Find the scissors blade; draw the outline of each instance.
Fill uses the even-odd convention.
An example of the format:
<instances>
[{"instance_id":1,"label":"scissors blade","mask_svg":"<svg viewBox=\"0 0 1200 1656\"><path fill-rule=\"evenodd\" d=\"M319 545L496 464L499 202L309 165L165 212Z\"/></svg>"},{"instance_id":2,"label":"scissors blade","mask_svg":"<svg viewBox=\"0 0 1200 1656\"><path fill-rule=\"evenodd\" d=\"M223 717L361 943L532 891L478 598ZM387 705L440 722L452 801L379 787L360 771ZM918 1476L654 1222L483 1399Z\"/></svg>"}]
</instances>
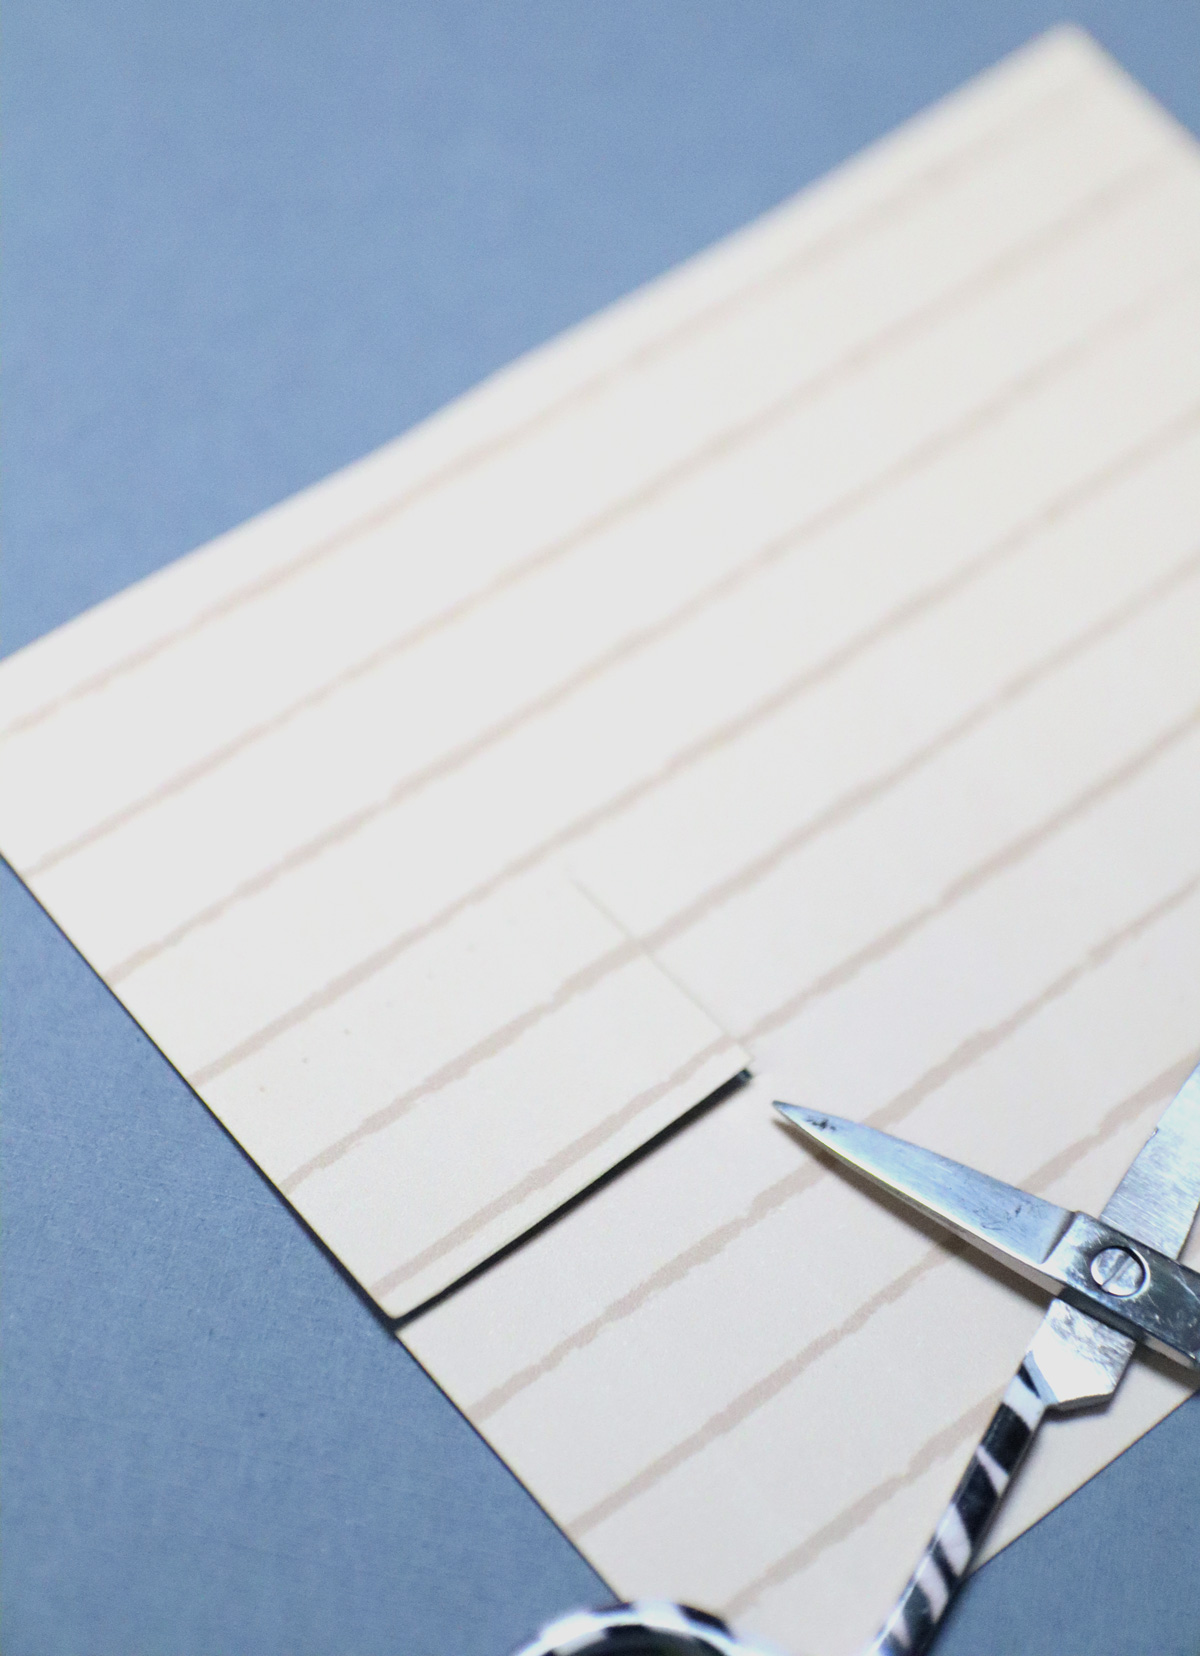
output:
<instances>
[{"instance_id":1,"label":"scissors blade","mask_svg":"<svg viewBox=\"0 0 1200 1656\"><path fill-rule=\"evenodd\" d=\"M1200 1207L1200 1066L1196 1066L1119 1183L1100 1216L1105 1222L1172 1258L1180 1257Z\"/></svg>"},{"instance_id":2,"label":"scissors blade","mask_svg":"<svg viewBox=\"0 0 1200 1656\"><path fill-rule=\"evenodd\" d=\"M907 1203L1054 1292L1058 1285L1053 1277L1038 1270L1075 1217L1071 1212L938 1154L868 1126L822 1112L776 1102L776 1109L809 1139L895 1194Z\"/></svg>"}]
</instances>

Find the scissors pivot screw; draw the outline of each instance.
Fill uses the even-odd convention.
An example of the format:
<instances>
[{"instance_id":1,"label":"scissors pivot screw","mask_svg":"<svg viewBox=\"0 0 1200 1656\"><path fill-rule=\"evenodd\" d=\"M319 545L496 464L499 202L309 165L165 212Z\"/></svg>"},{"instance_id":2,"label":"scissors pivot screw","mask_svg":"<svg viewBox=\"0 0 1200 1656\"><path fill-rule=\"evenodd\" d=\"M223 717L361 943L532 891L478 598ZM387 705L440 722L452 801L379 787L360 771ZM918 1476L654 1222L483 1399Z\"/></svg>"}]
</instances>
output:
<instances>
[{"instance_id":1,"label":"scissors pivot screw","mask_svg":"<svg viewBox=\"0 0 1200 1656\"><path fill-rule=\"evenodd\" d=\"M1090 1274L1097 1285L1116 1297L1127 1297L1137 1292L1142 1286L1146 1277L1146 1270L1142 1262L1132 1253L1120 1247L1110 1247L1102 1250L1091 1261Z\"/></svg>"}]
</instances>

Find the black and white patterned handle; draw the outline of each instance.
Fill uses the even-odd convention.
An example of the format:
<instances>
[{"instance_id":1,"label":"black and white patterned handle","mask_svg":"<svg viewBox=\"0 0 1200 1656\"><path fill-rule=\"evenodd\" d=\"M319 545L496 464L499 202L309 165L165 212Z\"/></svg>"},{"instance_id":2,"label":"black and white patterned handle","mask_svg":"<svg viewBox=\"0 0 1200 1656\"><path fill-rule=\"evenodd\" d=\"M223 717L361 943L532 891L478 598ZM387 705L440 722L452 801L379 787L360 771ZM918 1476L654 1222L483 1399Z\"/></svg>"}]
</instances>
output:
<instances>
[{"instance_id":1,"label":"black and white patterned handle","mask_svg":"<svg viewBox=\"0 0 1200 1656\"><path fill-rule=\"evenodd\" d=\"M922 1656L930 1647L944 1615L957 1592L1012 1479L1039 1428L1046 1409L1023 1362L1009 1386L913 1574L867 1656Z\"/></svg>"}]
</instances>

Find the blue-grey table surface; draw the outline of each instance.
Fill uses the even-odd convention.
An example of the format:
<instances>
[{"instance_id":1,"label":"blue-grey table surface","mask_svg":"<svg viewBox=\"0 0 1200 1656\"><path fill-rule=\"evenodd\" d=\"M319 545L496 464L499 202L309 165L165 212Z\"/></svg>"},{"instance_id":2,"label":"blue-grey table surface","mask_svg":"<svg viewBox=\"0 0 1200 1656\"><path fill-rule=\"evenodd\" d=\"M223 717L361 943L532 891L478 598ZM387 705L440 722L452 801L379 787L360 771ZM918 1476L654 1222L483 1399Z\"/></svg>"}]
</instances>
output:
<instances>
[{"instance_id":1,"label":"blue-grey table surface","mask_svg":"<svg viewBox=\"0 0 1200 1656\"><path fill-rule=\"evenodd\" d=\"M11 650L260 509L392 437L498 366L767 208L1063 15L1043 0L662 0L575 4L562 0L172 0L9 0L6 17L5 647ZM386 1329L11 874L5 869L3 1639L7 1656L499 1656L553 1613L606 1592L588 1565ZM1188 1404L978 1575L943 1638L943 1656L1183 1656L1200 1648L1200 1398ZM1200 126L1200 7L1192 0L1080 0L1074 15L1194 131Z\"/></svg>"}]
</instances>

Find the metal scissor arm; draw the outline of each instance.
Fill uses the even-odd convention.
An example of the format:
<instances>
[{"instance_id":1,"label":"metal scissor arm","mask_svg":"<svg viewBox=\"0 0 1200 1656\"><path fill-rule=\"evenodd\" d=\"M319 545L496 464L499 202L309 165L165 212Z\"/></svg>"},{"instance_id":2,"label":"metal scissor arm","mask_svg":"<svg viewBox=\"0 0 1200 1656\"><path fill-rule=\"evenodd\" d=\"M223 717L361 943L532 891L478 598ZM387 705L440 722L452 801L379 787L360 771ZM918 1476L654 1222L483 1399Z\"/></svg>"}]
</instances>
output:
<instances>
[{"instance_id":1,"label":"metal scissor arm","mask_svg":"<svg viewBox=\"0 0 1200 1656\"><path fill-rule=\"evenodd\" d=\"M778 1103L779 1113L824 1149L926 1215L1107 1326L1147 1344L1190 1367L1200 1367L1200 1274L1103 1220L1057 1206L950 1159L873 1128L825 1113Z\"/></svg>"}]
</instances>

